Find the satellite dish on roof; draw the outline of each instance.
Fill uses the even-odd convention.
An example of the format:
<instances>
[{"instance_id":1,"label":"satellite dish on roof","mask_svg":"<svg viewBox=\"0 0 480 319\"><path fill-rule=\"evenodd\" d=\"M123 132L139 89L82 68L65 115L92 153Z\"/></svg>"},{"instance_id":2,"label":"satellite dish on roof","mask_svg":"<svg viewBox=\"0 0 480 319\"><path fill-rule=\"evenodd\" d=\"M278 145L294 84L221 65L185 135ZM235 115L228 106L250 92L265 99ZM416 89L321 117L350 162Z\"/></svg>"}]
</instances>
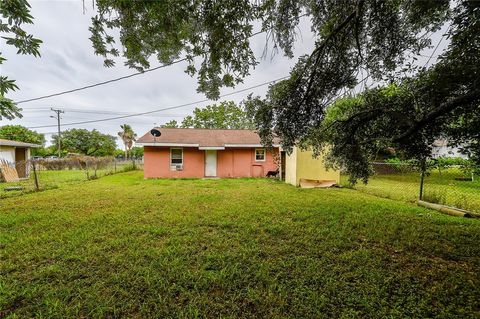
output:
<instances>
[{"instance_id":1,"label":"satellite dish on roof","mask_svg":"<svg viewBox=\"0 0 480 319\"><path fill-rule=\"evenodd\" d=\"M151 135L153 135L155 137L159 137L161 136L161 132L157 129L153 129L150 131Z\"/></svg>"},{"instance_id":2,"label":"satellite dish on roof","mask_svg":"<svg viewBox=\"0 0 480 319\"><path fill-rule=\"evenodd\" d=\"M161 132L157 129L156 130L155 128L150 131L151 134L154 138L154 143L156 143L156 138L161 136Z\"/></svg>"}]
</instances>

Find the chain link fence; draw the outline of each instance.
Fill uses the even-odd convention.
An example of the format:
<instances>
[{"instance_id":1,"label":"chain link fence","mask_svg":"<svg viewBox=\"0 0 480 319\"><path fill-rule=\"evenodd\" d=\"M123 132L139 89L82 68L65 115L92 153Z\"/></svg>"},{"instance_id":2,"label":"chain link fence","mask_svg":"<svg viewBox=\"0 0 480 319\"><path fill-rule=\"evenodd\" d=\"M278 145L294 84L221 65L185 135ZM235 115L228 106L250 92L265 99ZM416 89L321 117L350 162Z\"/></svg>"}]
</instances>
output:
<instances>
[{"instance_id":1,"label":"chain link fence","mask_svg":"<svg viewBox=\"0 0 480 319\"><path fill-rule=\"evenodd\" d=\"M418 165L407 163L389 163L379 162L373 164L375 173L369 180L367 185L360 182L352 187L355 189L373 195L386 198L413 203L420 199L427 202L444 205L480 213L480 176L477 176L458 165L450 165L434 166L429 168L424 172L423 187L422 186L422 172ZM348 176L342 175L341 180L343 186L351 187L348 182Z\"/></svg>"},{"instance_id":2,"label":"chain link fence","mask_svg":"<svg viewBox=\"0 0 480 319\"><path fill-rule=\"evenodd\" d=\"M0 164L0 199L3 198L17 196L36 191L58 188L73 183L97 179L105 176L137 169L143 169L143 163L139 160L119 160L112 157L98 157L79 156L74 157L55 159L32 159L25 161L18 161L14 163L8 163L4 161ZM14 181L7 181L12 178L11 173L13 168L19 178Z\"/></svg>"}]
</instances>

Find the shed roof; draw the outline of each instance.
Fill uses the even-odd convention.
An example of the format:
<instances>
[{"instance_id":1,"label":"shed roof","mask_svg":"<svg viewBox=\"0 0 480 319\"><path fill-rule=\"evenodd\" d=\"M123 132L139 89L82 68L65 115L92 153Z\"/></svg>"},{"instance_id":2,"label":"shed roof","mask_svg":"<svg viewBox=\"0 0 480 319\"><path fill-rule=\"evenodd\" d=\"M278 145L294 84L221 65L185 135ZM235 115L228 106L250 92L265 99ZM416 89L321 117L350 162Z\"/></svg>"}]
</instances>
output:
<instances>
[{"instance_id":1,"label":"shed roof","mask_svg":"<svg viewBox=\"0 0 480 319\"><path fill-rule=\"evenodd\" d=\"M153 145L162 146L173 146L212 147L258 147L262 146L260 138L257 132L253 130L219 129L206 129L184 128L162 128L156 127L161 133L160 137L154 138L149 131L139 139L137 140L137 144L147 146ZM277 146L278 141L274 140L274 146Z\"/></svg>"},{"instance_id":2,"label":"shed roof","mask_svg":"<svg viewBox=\"0 0 480 319\"><path fill-rule=\"evenodd\" d=\"M0 146L7 146L18 147L37 148L41 147L41 145L30 143L21 142L17 141L8 140L4 139L0 139Z\"/></svg>"}]
</instances>

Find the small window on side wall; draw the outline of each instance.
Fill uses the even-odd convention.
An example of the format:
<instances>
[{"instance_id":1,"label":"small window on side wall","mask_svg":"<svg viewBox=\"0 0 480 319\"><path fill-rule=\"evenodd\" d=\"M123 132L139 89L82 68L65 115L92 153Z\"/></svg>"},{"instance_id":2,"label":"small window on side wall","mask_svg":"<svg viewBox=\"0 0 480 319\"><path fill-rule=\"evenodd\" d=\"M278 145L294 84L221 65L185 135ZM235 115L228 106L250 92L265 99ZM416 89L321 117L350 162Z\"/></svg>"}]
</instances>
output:
<instances>
[{"instance_id":1,"label":"small window on side wall","mask_svg":"<svg viewBox=\"0 0 480 319\"><path fill-rule=\"evenodd\" d=\"M265 149L255 149L255 161L260 162L264 162L266 159L266 153Z\"/></svg>"},{"instance_id":2,"label":"small window on side wall","mask_svg":"<svg viewBox=\"0 0 480 319\"><path fill-rule=\"evenodd\" d=\"M178 165L183 165L183 149L179 148L173 148L169 151L171 152L170 161L171 166Z\"/></svg>"}]
</instances>

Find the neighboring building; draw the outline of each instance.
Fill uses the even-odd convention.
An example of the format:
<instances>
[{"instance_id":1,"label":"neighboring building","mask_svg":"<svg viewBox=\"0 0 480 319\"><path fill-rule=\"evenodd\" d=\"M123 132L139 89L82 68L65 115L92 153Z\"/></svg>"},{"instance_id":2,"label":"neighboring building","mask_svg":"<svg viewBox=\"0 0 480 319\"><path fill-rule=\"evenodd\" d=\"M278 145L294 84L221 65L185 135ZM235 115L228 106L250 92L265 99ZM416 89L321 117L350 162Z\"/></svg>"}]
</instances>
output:
<instances>
[{"instance_id":1,"label":"neighboring building","mask_svg":"<svg viewBox=\"0 0 480 319\"><path fill-rule=\"evenodd\" d=\"M162 135L156 138L149 132L136 141L136 145L144 146L144 178L192 178L215 177L225 178L246 177L266 177L268 173L279 172L279 177L292 185L299 186L301 179L316 181L333 181L338 184L340 177L339 172L333 170L327 171L322 158L313 158L312 151L302 151L295 147L291 155L287 155L285 151L280 152L280 145L275 141L272 149L267 149L262 146L259 135L253 130L203 129L156 128Z\"/></svg>"},{"instance_id":2,"label":"neighboring building","mask_svg":"<svg viewBox=\"0 0 480 319\"><path fill-rule=\"evenodd\" d=\"M27 162L30 158L30 148L37 148L42 146L40 145L34 144L15 141L0 139L0 161L3 160L15 167L20 178L25 178L29 177L29 165L27 165Z\"/></svg>"},{"instance_id":3,"label":"neighboring building","mask_svg":"<svg viewBox=\"0 0 480 319\"><path fill-rule=\"evenodd\" d=\"M446 139L438 139L434 141L432 151L432 157L434 158L445 157L451 157L453 158L458 157L467 159L469 157L468 156L460 152L460 148L456 146L449 145L448 140Z\"/></svg>"},{"instance_id":4,"label":"neighboring building","mask_svg":"<svg viewBox=\"0 0 480 319\"><path fill-rule=\"evenodd\" d=\"M234 177L265 177L267 173L278 169L278 163L279 145L275 145L271 150L264 148L261 143L259 135L255 131L249 130L205 129L155 128L161 132L161 136L156 138L148 132L135 143L144 147L144 178L190 178L219 177L223 178Z\"/></svg>"},{"instance_id":5,"label":"neighboring building","mask_svg":"<svg viewBox=\"0 0 480 319\"><path fill-rule=\"evenodd\" d=\"M339 184L340 180L340 171L331 169L327 170L324 163L324 158L320 156L316 158L313 157L313 152L309 150L302 150L298 147L294 147L292 152L289 156L286 152L281 151L281 175L283 180L288 183L297 186L304 186L303 184L315 187L320 187L323 185Z\"/></svg>"}]
</instances>

